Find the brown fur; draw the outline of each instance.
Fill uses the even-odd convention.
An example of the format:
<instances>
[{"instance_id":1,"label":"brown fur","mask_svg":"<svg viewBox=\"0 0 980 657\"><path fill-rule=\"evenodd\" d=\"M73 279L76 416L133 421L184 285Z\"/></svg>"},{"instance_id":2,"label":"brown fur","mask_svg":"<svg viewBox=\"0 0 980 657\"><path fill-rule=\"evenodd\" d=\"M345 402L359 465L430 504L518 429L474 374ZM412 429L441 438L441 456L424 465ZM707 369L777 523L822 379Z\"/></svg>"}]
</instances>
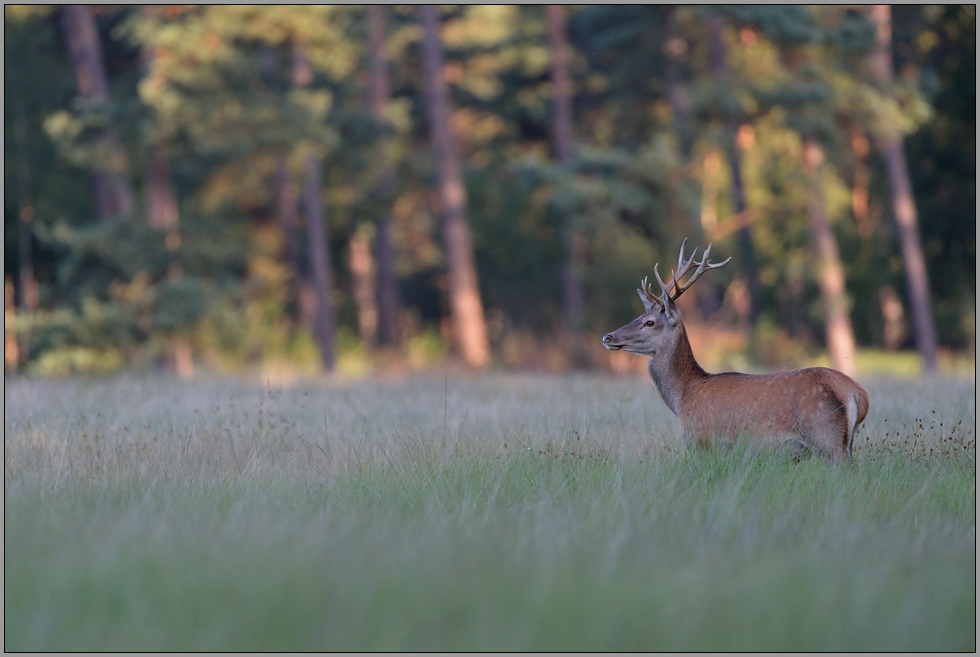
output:
<instances>
[{"instance_id":1,"label":"brown fur","mask_svg":"<svg viewBox=\"0 0 980 657\"><path fill-rule=\"evenodd\" d=\"M683 439L703 447L713 443L747 439L767 444L789 443L826 454L835 460L850 458L855 428L865 419L869 406L868 392L849 377L835 370L819 367L761 375L752 375L732 372L713 374L706 373L695 359L676 305L669 303L665 306L645 301L647 312L625 326L605 336L602 343L609 349L623 349L650 357L648 370L664 400L678 418Z\"/></svg>"}]
</instances>

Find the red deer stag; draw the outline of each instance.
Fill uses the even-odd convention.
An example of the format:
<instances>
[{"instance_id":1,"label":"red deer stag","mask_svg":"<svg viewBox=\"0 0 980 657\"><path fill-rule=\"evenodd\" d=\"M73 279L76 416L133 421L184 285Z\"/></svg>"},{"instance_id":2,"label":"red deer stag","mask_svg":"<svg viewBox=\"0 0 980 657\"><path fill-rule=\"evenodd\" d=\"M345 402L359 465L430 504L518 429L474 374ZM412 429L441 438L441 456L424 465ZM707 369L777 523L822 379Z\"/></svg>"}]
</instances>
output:
<instances>
[{"instance_id":1,"label":"red deer stag","mask_svg":"<svg viewBox=\"0 0 980 657\"><path fill-rule=\"evenodd\" d=\"M654 272L661 289L661 295L654 294L645 277L637 291L646 312L620 329L603 336L603 345L610 350L623 350L650 357L648 370L666 404L678 418L683 440L705 447L715 441L733 442L741 438L772 444L789 444L797 448L825 453L835 460L850 459L856 426L865 419L869 406L868 393L851 378L835 370L819 367L761 375L730 372L715 374L706 373L695 360L676 301L704 272L727 264L731 258L719 263L709 263L710 243L699 262L695 261L696 249L689 259L684 259L685 239L681 246L677 269L667 285L661 280L656 265ZM685 283L680 281L695 264L697 268Z\"/></svg>"}]
</instances>

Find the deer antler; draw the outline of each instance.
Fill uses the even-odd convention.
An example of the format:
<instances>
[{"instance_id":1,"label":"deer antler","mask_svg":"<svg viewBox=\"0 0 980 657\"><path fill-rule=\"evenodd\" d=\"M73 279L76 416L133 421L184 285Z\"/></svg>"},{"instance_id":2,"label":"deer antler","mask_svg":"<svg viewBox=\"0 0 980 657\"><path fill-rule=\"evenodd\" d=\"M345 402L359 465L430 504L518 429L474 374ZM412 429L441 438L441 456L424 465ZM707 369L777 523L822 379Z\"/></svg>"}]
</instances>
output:
<instances>
[{"instance_id":1,"label":"deer antler","mask_svg":"<svg viewBox=\"0 0 980 657\"><path fill-rule=\"evenodd\" d=\"M652 303L663 307L663 297L654 294L652 288L648 283L647 277L645 277L641 282L641 288L638 290ZM656 272L656 266L655 268L655 274Z\"/></svg>"},{"instance_id":2,"label":"deer antler","mask_svg":"<svg viewBox=\"0 0 980 657\"><path fill-rule=\"evenodd\" d=\"M721 267L730 261L731 257L720 263L711 263L709 259L711 244L705 249L700 263L695 260L696 248L688 259L684 260L684 254L687 238L681 244L676 272L672 272L669 283L665 283L659 276L658 267L659 263L655 264L654 270L655 276L661 288L662 295L658 296L653 294L646 278L643 279L642 286L644 293L650 300L662 306L679 298L705 271ZM680 279L687 273L695 263L697 268L692 276L684 284L680 283Z\"/></svg>"},{"instance_id":3,"label":"deer antler","mask_svg":"<svg viewBox=\"0 0 980 657\"><path fill-rule=\"evenodd\" d=\"M686 242L686 237L681 246L678 262L678 269L672 280L675 291L675 293L669 297L673 301L680 297L703 273L709 270L718 268L728 263L731 259L731 257L719 263L711 263L709 259L711 244L705 249L701 261L697 262L695 259L697 248L693 251L691 256L686 262L684 259L684 249ZM685 283L681 284L680 281L681 277L685 275L692 265L697 263L697 268L694 273Z\"/></svg>"}]
</instances>

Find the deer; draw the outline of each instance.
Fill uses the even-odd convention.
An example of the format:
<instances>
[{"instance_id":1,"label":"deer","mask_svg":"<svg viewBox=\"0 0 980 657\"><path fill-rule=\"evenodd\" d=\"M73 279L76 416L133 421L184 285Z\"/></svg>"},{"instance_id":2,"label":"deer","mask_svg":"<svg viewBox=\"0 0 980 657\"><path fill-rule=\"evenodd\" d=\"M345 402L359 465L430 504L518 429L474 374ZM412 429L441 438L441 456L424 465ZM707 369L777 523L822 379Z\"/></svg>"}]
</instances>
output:
<instances>
[{"instance_id":1,"label":"deer","mask_svg":"<svg viewBox=\"0 0 980 657\"><path fill-rule=\"evenodd\" d=\"M700 261L696 261L697 247L686 261L684 255L687 238L681 244L677 267L666 285L659 275L657 262L653 270L662 293L656 295L645 277L637 291L646 311L633 321L601 338L605 348L612 351L623 350L649 358L648 371L663 400L678 420L683 441L705 449L717 443L732 444L739 440L749 440L764 446L788 446L798 457L814 452L828 456L834 461L850 461L856 428L865 418L869 408L868 392L847 375L829 368L817 367L767 374L749 374L734 372L708 373L696 362L676 300L706 272L724 266L731 258L719 263L709 262L711 243L704 251ZM693 266L694 272L682 282Z\"/></svg>"}]
</instances>

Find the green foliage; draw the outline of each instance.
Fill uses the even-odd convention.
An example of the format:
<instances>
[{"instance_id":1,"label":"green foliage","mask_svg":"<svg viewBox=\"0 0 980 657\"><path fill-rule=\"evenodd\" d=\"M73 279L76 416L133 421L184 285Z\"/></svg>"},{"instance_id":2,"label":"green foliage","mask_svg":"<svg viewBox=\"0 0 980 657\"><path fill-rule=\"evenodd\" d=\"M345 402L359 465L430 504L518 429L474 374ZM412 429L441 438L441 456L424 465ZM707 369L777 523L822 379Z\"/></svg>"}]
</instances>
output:
<instances>
[{"instance_id":1,"label":"green foliage","mask_svg":"<svg viewBox=\"0 0 980 657\"><path fill-rule=\"evenodd\" d=\"M322 152L334 146L337 138L326 121L334 96L328 88L295 89L290 83L290 44L300 44L317 72L340 78L349 74L355 59L351 44L344 36L349 12L329 7L242 7L210 6L182 11L175 20L162 20L154 16L135 15L121 30L139 44L157 51L152 69L139 86L140 100L154 111L154 133L157 138L178 142L194 152L243 154L257 149L287 152L301 141Z\"/></svg>"},{"instance_id":2,"label":"green foliage","mask_svg":"<svg viewBox=\"0 0 980 657\"><path fill-rule=\"evenodd\" d=\"M558 314L559 284L558 272L563 255L560 231L561 223L553 213L543 212L536 206L533 194L536 185L517 172L506 172L493 178L472 170L467 177L467 186L472 210L470 216L473 225L474 243L485 304L506 313L509 322L539 330L547 330Z\"/></svg>"},{"instance_id":3,"label":"green foliage","mask_svg":"<svg viewBox=\"0 0 980 657\"><path fill-rule=\"evenodd\" d=\"M31 204L33 222L50 226L59 219L75 223L89 220L94 211L86 176L63 160L42 128L47 117L65 107L70 101L74 86L70 67L59 44L61 39L57 16L51 16L51 6L5 6L4 42L4 228L5 275L17 270L21 261L16 244L24 227L19 220L24 198ZM43 258L33 264L37 275L46 280L53 275L53 262ZM18 134L23 134L23 141L18 144ZM26 180L21 177L21 170L26 174Z\"/></svg>"},{"instance_id":4,"label":"green foliage","mask_svg":"<svg viewBox=\"0 0 980 657\"><path fill-rule=\"evenodd\" d=\"M634 312L634 298L622 291L634 289L639 279L650 271L659 258L672 256L672 245L680 241L687 230L683 207L683 186L680 190L672 184L678 167L678 156L672 142L664 135L659 135L633 153L623 149L580 148L571 163L565 167L532 159L526 160L515 171L529 183L540 185L539 201L544 205L562 243L574 234L585 239L585 250L583 278L587 290L590 312L588 328L599 333Z\"/></svg>"},{"instance_id":5,"label":"green foliage","mask_svg":"<svg viewBox=\"0 0 980 657\"><path fill-rule=\"evenodd\" d=\"M552 84L545 15L540 7L455 6L442 8L442 35L482 292L489 316L506 332L548 332L561 320L560 270L571 234L582 240L587 330L603 333L636 312L632 290L657 261L670 262L684 236L725 256L743 253L723 221L734 213L728 163L708 173L707 159L739 140L746 201L752 213L750 254L759 285L759 336L784 335L798 352L814 352L823 329L807 223L807 180L802 169L800 139L815 136L827 155L820 182L843 258L857 340L866 347L883 344L882 288L906 289L875 139L894 134L905 138L942 343L952 348L975 348L975 11L968 7L893 7L895 82L883 86L870 75L874 28L862 7L742 6L688 7L602 5L567 9L574 98L575 161L565 169L550 164ZM298 322L277 216L275 177L280 160L299 183L306 154L320 156L340 320L352 340L355 318L346 246L351 232L389 215L408 332L436 335L446 309L438 212L430 193L433 171L417 45L421 35L414 7L386 8L386 42L392 97L380 129L367 111L369 56L366 11L359 7L216 6L93 9L112 89L110 104L97 108L73 98L75 85L58 14L52 7L5 7L5 275L19 282L19 237L29 233L42 308L18 321L33 371L97 370L154 360L174 336L192 343L195 357L219 369L292 358L305 364L312 346ZM168 162L178 203L180 247L166 248L167 236L141 227L141 209L128 225L96 225L88 169L122 169L133 182L138 206L146 201L150 146ZM871 139L869 215L858 228L850 197L862 162L852 147L855 133ZM727 72L719 76L712 66L711 17L720 19ZM294 83L291 62L296 47L309 59L313 74L306 87ZM126 158L111 162L103 135L110 129L119 134ZM721 271L713 278L717 300L735 272ZM394 185L381 189L388 161L394 165ZM365 360L351 341L351 372Z\"/></svg>"},{"instance_id":6,"label":"green foliage","mask_svg":"<svg viewBox=\"0 0 980 657\"><path fill-rule=\"evenodd\" d=\"M44 295L61 301L57 310L39 312L23 321L22 331L30 352L42 355L48 351L65 352L57 359L65 364L62 373L70 372L80 361L72 354L80 350L113 355L109 362L121 365L127 361L128 349L163 336L190 332L210 312L239 295L238 283L244 273L247 233L232 227L185 218L177 247L167 235L140 223L120 222L97 224L78 229L61 222L50 233L40 231L41 242L49 249L62 255L55 279ZM42 358L35 371L53 373L58 367ZM94 366L81 367L81 371L99 370Z\"/></svg>"}]
</instances>

